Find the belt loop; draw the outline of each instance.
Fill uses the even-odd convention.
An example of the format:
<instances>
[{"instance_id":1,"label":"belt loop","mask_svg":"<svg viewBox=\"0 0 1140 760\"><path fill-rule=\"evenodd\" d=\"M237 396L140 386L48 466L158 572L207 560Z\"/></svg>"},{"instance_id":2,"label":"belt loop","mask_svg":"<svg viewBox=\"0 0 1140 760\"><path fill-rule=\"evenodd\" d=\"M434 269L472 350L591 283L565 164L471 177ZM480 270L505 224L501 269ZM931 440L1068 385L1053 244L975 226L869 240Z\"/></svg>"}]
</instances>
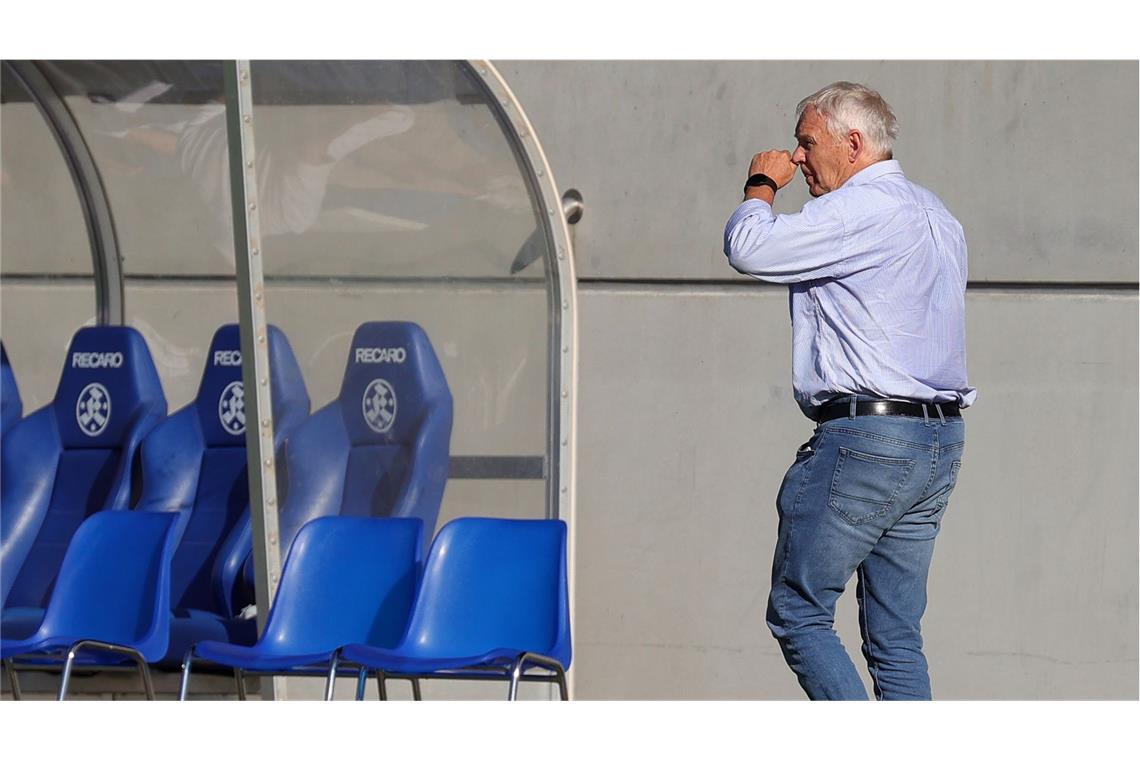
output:
<instances>
[{"instance_id":1,"label":"belt loop","mask_svg":"<svg viewBox=\"0 0 1140 760\"><path fill-rule=\"evenodd\" d=\"M937 411L942 425L946 425L946 419L939 403L935 403L934 406Z\"/></svg>"},{"instance_id":2,"label":"belt loop","mask_svg":"<svg viewBox=\"0 0 1140 760\"><path fill-rule=\"evenodd\" d=\"M850 398L849 409L849 418L853 420L856 416L857 408L857 396L853 394Z\"/></svg>"},{"instance_id":3,"label":"belt loop","mask_svg":"<svg viewBox=\"0 0 1140 760\"><path fill-rule=\"evenodd\" d=\"M929 426L930 420L927 406L926 402L921 404L923 410L924 424L925 426Z\"/></svg>"}]
</instances>

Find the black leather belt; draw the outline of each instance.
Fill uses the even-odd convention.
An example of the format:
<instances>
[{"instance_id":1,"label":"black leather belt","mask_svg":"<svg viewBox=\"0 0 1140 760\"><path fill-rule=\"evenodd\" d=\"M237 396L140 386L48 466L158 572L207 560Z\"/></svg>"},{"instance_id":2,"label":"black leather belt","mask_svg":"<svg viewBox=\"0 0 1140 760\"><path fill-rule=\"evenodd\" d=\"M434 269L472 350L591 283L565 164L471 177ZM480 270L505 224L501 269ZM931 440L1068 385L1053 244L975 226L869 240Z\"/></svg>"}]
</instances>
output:
<instances>
[{"instance_id":1,"label":"black leather belt","mask_svg":"<svg viewBox=\"0 0 1140 760\"><path fill-rule=\"evenodd\" d=\"M891 400L875 400L873 401L858 401L855 405L855 416L874 415L887 415L939 419L939 407L944 417L961 417L959 406L954 402L944 402L940 404L910 402ZM837 401L818 408L815 421L821 423L840 418L849 416L851 408L850 401Z\"/></svg>"}]
</instances>

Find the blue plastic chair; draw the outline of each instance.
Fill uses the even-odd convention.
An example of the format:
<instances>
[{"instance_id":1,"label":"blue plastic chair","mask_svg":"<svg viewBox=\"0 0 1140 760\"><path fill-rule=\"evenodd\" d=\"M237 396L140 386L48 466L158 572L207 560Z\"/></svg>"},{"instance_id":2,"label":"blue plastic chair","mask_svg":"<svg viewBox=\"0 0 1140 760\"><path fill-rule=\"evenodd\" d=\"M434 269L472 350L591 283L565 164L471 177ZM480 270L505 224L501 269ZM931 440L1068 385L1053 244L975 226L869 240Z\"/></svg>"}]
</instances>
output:
<instances>
[{"instance_id":1,"label":"blue plastic chair","mask_svg":"<svg viewBox=\"0 0 1140 760\"><path fill-rule=\"evenodd\" d=\"M8 356L2 342L0 342L0 440L22 416L22 403L14 373L11 367Z\"/></svg>"},{"instance_id":2,"label":"blue plastic chair","mask_svg":"<svg viewBox=\"0 0 1140 760\"><path fill-rule=\"evenodd\" d=\"M558 682L562 699L567 699L565 672L571 661L571 640L566 563L566 524L559 520L509 520L473 517L456 519L443 527L433 542L405 636L395 648L385 649L359 642L344 647L337 659L359 665L362 684L370 671L376 671L384 699L383 679L390 676L461 679L497 677L509 681L508 700L516 699L519 680ZM539 666L548 673L525 676L525 671Z\"/></svg>"},{"instance_id":3,"label":"blue plastic chair","mask_svg":"<svg viewBox=\"0 0 1140 760\"><path fill-rule=\"evenodd\" d=\"M264 632L252 647L208 640L189 648L184 659L180 699L186 699L193 660L207 661L235 668L239 698L244 699L244 672L328 676L328 700L336 677L335 662L329 671L335 651L349 642L366 641L379 646L394 646L406 628L422 560L422 521L413 518L395 519L334 516L319 518L306 524L291 545Z\"/></svg>"},{"instance_id":4,"label":"blue plastic chair","mask_svg":"<svg viewBox=\"0 0 1140 760\"><path fill-rule=\"evenodd\" d=\"M237 586L238 570L252 552L245 427L247 418L242 381L240 334L238 324L220 326L212 340L196 398L155 427L143 442L141 450L142 490L137 511L188 511L188 523L173 559L171 600L174 607L169 650L159 667L178 668L190 644L209 639L249 645L257 639L257 619L239 616L242 600ZM267 330L270 359L270 376L275 424L275 444L279 447L308 415L310 402L300 370L286 336L272 324ZM253 408L248 409L248 421L253 424Z\"/></svg>"},{"instance_id":5,"label":"blue plastic chair","mask_svg":"<svg viewBox=\"0 0 1140 760\"><path fill-rule=\"evenodd\" d=\"M76 531L62 563L55 588L41 624L32 635L22 640L0 639L0 657L8 668L15 696L19 694L13 657L40 663L63 662L59 699L65 698L74 665L109 665L131 659L137 663L148 699L155 699L147 663L160 659L168 646L170 573L171 557L185 520L181 513L142 513L126 511L104 511L91 516Z\"/></svg>"},{"instance_id":6,"label":"blue plastic chair","mask_svg":"<svg viewBox=\"0 0 1140 760\"><path fill-rule=\"evenodd\" d=\"M0 496L0 577L3 626L10 637L25 637L39 625L68 543L84 519L98 510L131 508L132 469L141 440L166 414L166 403L158 375L143 337L135 329L118 325L80 328L69 346L56 395L51 403L21 420L5 437L2 453L3 481Z\"/></svg>"}]
</instances>

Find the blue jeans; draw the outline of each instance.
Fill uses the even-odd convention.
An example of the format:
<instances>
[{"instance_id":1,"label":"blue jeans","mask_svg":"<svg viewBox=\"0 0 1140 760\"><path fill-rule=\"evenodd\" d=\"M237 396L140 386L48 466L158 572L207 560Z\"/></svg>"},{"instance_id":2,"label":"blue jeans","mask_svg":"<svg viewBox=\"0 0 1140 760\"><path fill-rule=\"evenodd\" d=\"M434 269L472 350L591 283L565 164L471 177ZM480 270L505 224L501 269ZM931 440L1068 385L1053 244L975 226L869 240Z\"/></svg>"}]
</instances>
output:
<instances>
[{"instance_id":1,"label":"blue jeans","mask_svg":"<svg viewBox=\"0 0 1140 760\"><path fill-rule=\"evenodd\" d=\"M819 425L811 439L799 449L777 496L779 527L767 616L768 626L779 642L786 660L810 699L868 699L865 688L834 629L835 604L852 575L856 575L862 649L878 699L931 699L930 686L919 623L925 610L927 578L939 525L958 476L965 439L965 424L960 417L940 419L935 411L930 419L895 416L842 417Z\"/></svg>"}]
</instances>

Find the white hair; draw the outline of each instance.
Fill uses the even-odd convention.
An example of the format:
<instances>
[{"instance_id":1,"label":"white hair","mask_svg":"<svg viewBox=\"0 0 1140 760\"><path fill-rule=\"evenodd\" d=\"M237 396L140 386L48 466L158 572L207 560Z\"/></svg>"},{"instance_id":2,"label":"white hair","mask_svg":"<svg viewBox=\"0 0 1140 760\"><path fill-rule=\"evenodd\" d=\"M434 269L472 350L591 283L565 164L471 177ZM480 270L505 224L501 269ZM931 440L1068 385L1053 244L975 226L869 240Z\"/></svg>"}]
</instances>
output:
<instances>
[{"instance_id":1,"label":"white hair","mask_svg":"<svg viewBox=\"0 0 1140 760\"><path fill-rule=\"evenodd\" d=\"M898 133L898 124L892 109L878 92L860 84L841 81L829 85L802 100L796 107L796 121L797 127L805 111L810 105L825 119L829 132L837 138L844 138L852 130L860 132L864 137L868 150L879 158L891 158L894 140Z\"/></svg>"}]
</instances>

